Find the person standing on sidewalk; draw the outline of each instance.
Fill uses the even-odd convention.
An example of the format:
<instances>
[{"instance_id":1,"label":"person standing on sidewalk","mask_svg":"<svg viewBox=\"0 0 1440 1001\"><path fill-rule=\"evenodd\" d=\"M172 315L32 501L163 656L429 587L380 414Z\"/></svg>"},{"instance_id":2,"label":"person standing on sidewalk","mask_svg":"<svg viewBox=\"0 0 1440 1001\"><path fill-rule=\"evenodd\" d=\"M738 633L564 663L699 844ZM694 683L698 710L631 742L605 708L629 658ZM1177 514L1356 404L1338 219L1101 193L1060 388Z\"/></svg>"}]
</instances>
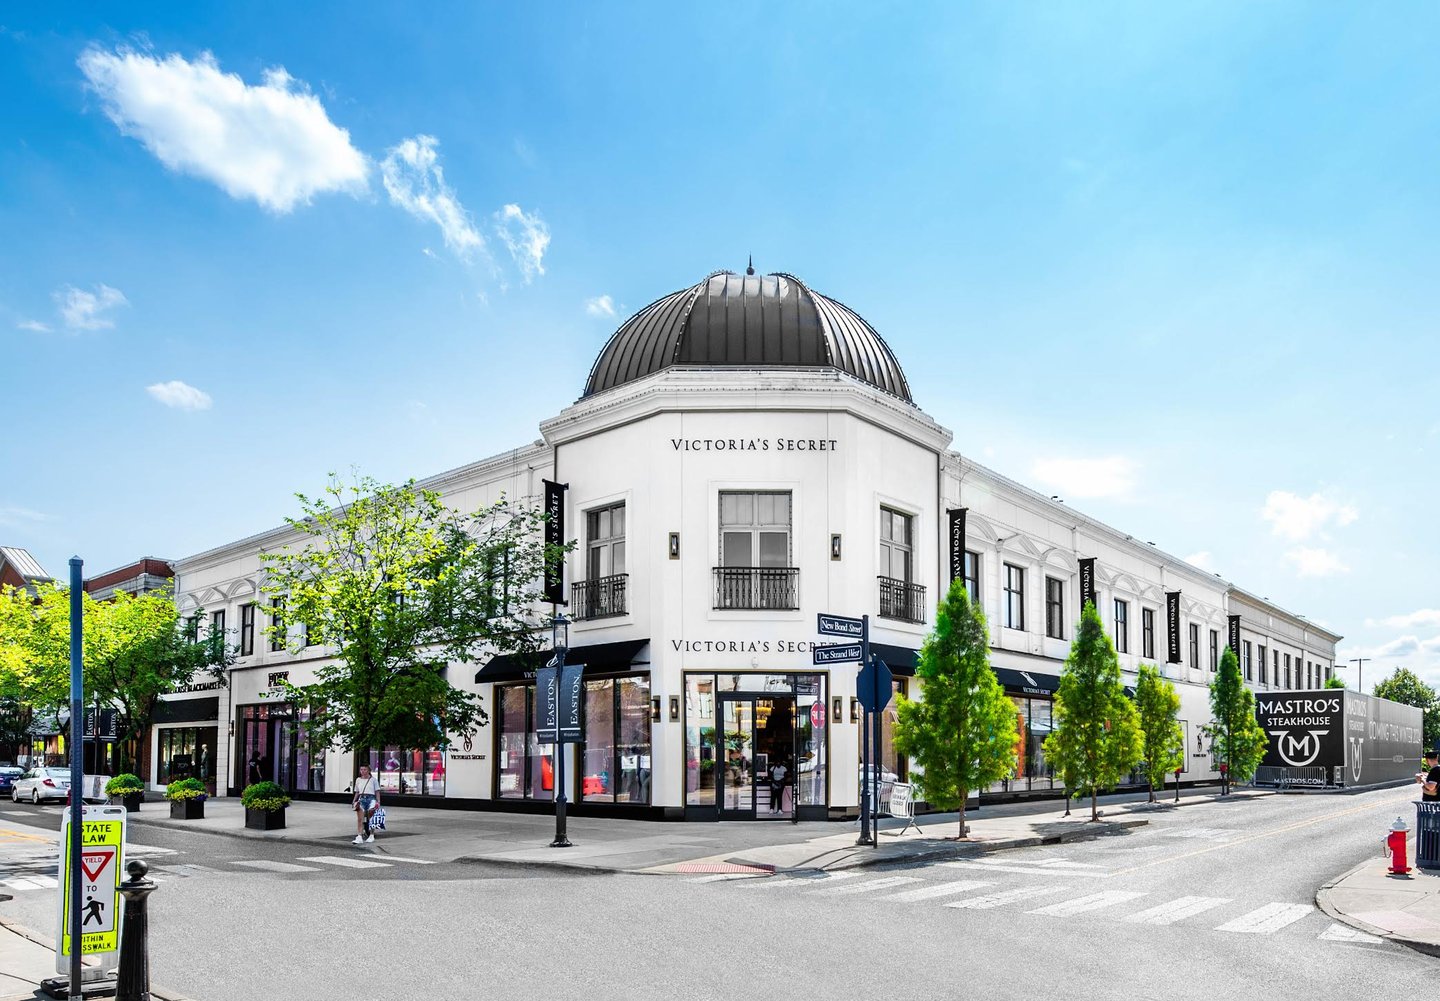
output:
<instances>
[{"instance_id":1,"label":"person standing on sidewalk","mask_svg":"<svg viewBox=\"0 0 1440 1001\"><path fill-rule=\"evenodd\" d=\"M1440 748L1432 748L1424 754L1427 771L1417 773L1415 778L1417 783L1422 786L1422 802L1440 802Z\"/></svg>"},{"instance_id":2,"label":"person standing on sidewalk","mask_svg":"<svg viewBox=\"0 0 1440 1001\"><path fill-rule=\"evenodd\" d=\"M352 807L356 815L357 833L352 844L374 843L374 834L367 830L368 819L379 805L379 787L375 777L371 773L368 763L359 766L359 775L353 784Z\"/></svg>"}]
</instances>

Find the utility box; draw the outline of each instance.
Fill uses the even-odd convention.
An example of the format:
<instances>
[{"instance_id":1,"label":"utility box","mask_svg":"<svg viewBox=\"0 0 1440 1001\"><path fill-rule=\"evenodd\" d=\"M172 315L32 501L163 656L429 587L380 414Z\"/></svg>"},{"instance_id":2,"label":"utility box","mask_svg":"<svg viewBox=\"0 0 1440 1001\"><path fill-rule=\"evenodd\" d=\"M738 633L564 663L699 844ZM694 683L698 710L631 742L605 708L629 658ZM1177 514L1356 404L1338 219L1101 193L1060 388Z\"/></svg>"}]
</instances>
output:
<instances>
[{"instance_id":1,"label":"utility box","mask_svg":"<svg viewBox=\"0 0 1440 1001\"><path fill-rule=\"evenodd\" d=\"M1256 718L1269 737L1269 745L1256 776L1256 785L1351 788L1378 785L1410 778L1420 768L1423 736L1421 709L1343 689L1314 690L1256 693Z\"/></svg>"}]
</instances>

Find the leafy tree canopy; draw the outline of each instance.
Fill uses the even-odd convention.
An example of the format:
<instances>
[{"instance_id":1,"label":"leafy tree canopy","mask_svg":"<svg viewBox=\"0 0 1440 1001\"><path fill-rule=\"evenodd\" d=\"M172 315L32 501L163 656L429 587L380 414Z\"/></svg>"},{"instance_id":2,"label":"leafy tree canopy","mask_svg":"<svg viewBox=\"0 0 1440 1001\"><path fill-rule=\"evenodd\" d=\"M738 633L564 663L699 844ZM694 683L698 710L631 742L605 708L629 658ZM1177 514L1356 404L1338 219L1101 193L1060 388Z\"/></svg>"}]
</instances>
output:
<instances>
[{"instance_id":1,"label":"leafy tree canopy","mask_svg":"<svg viewBox=\"0 0 1440 1001\"><path fill-rule=\"evenodd\" d=\"M468 515L445 506L438 493L414 485L383 485L367 477L348 485L333 477L321 498L298 495L303 515L286 520L303 540L283 550L261 554L272 621L266 632L294 648L319 641L334 656L316 671L316 683L292 688L294 696L313 709L307 732L316 744L353 750L390 745L425 749L443 744L449 735L471 735L488 720L476 694L453 686L446 676L451 663L468 664L493 651L533 655L548 637L538 612L543 571L563 557L564 549L543 544L541 510L500 501Z\"/></svg>"},{"instance_id":2,"label":"leafy tree canopy","mask_svg":"<svg viewBox=\"0 0 1440 1001\"><path fill-rule=\"evenodd\" d=\"M1185 751L1182 730L1177 718L1181 700L1173 684L1164 678L1155 665L1142 664L1139 669L1135 700L1143 741L1144 770L1150 789L1150 800L1154 802L1156 786L1162 787L1168 775L1183 765Z\"/></svg>"},{"instance_id":3,"label":"leafy tree canopy","mask_svg":"<svg viewBox=\"0 0 1440 1001\"><path fill-rule=\"evenodd\" d=\"M1343 679L1337 676L1333 675L1326 680L1324 687L1328 689L1344 689L1346 685Z\"/></svg>"},{"instance_id":4,"label":"leafy tree canopy","mask_svg":"<svg viewBox=\"0 0 1440 1001\"><path fill-rule=\"evenodd\" d=\"M1221 763L1228 765L1229 780L1235 783L1243 783L1252 779L1268 745L1268 738L1256 718L1253 692L1243 684L1238 660L1233 650L1226 646L1223 651L1216 676L1210 687L1211 723L1201 728L1212 739L1212 751Z\"/></svg>"},{"instance_id":5,"label":"leafy tree canopy","mask_svg":"<svg viewBox=\"0 0 1440 1001\"><path fill-rule=\"evenodd\" d=\"M1397 667L1392 675L1376 684L1372 690L1372 694L1395 702L1420 708L1423 712L1424 747L1433 748L1440 744L1440 695L1413 672L1405 668Z\"/></svg>"},{"instance_id":6,"label":"leafy tree canopy","mask_svg":"<svg viewBox=\"0 0 1440 1001\"><path fill-rule=\"evenodd\" d=\"M1054 729L1045 742L1045 753L1061 774L1068 777L1075 795L1090 793L1093 820L1098 820L1098 792L1116 786L1140 760L1143 752L1141 733L1135 705L1125 696L1116 651L1092 602L1085 604L1054 701Z\"/></svg>"},{"instance_id":7,"label":"leafy tree canopy","mask_svg":"<svg viewBox=\"0 0 1440 1001\"><path fill-rule=\"evenodd\" d=\"M964 807L969 793L1013 774L1018 736L1014 703L1004 692L989 663L989 637L983 610L971 603L963 581L956 580L937 609L935 628L924 642L916 671L923 684L920 701L899 698L895 746L924 770L915 780L924 799L936 809L960 811L960 838L966 835Z\"/></svg>"}]
</instances>

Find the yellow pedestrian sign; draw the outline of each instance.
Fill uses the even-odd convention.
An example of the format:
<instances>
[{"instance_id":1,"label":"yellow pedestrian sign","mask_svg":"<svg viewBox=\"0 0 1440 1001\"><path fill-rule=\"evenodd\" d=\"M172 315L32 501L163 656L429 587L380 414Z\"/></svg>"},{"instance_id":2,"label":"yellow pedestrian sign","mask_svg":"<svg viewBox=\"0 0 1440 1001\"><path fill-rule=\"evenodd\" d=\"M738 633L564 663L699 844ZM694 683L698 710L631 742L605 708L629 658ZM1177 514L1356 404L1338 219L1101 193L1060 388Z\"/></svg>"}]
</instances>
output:
<instances>
[{"instance_id":1,"label":"yellow pedestrian sign","mask_svg":"<svg viewBox=\"0 0 1440 1001\"><path fill-rule=\"evenodd\" d=\"M60 836L59 897L59 949L57 953L57 972L66 973L72 948L70 905L72 870L80 881L81 901L81 953L90 968L110 968L118 961L122 900L118 887L124 878L122 873L126 826L125 809L115 806L85 806L83 815L81 855L78 866L73 866L70 854L70 814L66 813Z\"/></svg>"}]
</instances>

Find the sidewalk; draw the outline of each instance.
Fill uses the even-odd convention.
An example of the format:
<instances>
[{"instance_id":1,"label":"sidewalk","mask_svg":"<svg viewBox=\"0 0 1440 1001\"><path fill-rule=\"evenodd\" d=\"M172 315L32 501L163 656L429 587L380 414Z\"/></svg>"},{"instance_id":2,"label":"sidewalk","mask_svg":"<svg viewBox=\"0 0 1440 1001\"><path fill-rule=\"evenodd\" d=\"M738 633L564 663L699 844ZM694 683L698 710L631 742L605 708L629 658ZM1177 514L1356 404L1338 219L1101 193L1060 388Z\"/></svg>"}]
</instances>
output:
<instances>
[{"instance_id":1,"label":"sidewalk","mask_svg":"<svg viewBox=\"0 0 1440 1001\"><path fill-rule=\"evenodd\" d=\"M883 817L878 848L856 848L857 822L766 822L691 824L600 818L568 818L568 835L574 848L550 849L554 816L432 809L385 803L390 828L364 848L348 845L354 834L354 816L344 804L295 802L287 809L286 830L263 832L246 829L238 799L207 800L204 821L171 820L165 803L148 803L130 818L131 824L269 841L402 855L434 861L572 868L606 872L662 872L697 871L683 866L751 865L764 869L838 868L914 859L944 857L1115 834L1146 823L1151 811L1171 809L1169 796L1159 806L1146 805L1144 793L1101 797L1103 821L1089 824L1089 803L1073 805L1071 817L1062 819L1064 802L1052 801L990 805L968 815L972 840L961 844L951 840L958 826L955 813L920 817L923 833L913 827L901 837L902 821ZM1182 793L1182 805L1216 801L1217 792L1207 789ZM1271 793L1241 789L1226 799L1237 802Z\"/></svg>"},{"instance_id":2,"label":"sidewalk","mask_svg":"<svg viewBox=\"0 0 1440 1001\"><path fill-rule=\"evenodd\" d=\"M1380 856L1377 849L1377 856L1320 889L1316 896L1316 905L1333 918L1357 928L1435 956L1440 956L1440 870L1414 869L1408 878L1388 875L1388 859ZM1415 842L1411 837L1408 850L1413 865Z\"/></svg>"},{"instance_id":3,"label":"sidewalk","mask_svg":"<svg viewBox=\"0 0 1440 1001\"><path fill-rule=\"evenodd\" d=\"M30 1001L48 996L39 991L39 982L56 976L56 960L53 941L45 939L6 918L0 917L0 1001ZM186 1001L181 995L152 987L151 995L161 1001Z\"/></svg>"}]
</instances>

